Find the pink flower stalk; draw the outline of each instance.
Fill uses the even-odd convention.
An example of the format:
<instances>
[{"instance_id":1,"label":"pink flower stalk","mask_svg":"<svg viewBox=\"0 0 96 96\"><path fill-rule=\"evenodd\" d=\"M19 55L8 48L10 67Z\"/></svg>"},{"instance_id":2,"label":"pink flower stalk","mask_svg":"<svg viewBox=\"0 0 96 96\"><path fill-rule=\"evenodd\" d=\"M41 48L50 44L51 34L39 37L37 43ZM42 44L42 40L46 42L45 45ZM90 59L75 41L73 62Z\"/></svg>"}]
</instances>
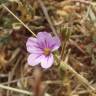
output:
<instances>
[{"instance_id":1,"label":"pink flower stalk","mask_svg":"<svg viewBox=\"0 0 96 96\"><path fill-rule=\"evenodd\" d=\"M60 46L61 45L60 40L57 36L52 37L50 33L44 32L40 32L38 33L36 38L32 37L29 37L26 44L27 48L27 51L31 54L29 55L27 61L28 59L28 64L32 66L38 65L40 63L42 68L45 68L46 69L51 67L54 61L53 55L52 52L58 49Z\"/></svg>"}]
</instances>

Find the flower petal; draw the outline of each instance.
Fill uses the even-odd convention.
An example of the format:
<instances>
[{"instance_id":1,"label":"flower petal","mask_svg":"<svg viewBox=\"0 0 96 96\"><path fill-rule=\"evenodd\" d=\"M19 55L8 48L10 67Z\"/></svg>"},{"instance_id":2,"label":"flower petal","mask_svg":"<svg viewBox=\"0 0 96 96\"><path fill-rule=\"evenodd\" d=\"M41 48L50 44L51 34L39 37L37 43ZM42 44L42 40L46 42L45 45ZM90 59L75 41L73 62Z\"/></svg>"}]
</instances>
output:
<instances>
[{"instance_id":1,"label":"flower petal","mask_svg":"<svg viewBox=\"0 0 96 96\"><path fill-rule=\"evenodd\" d=\"M51 40L52 42L52 37L50 33L44 32L40 32L37 34L37 38L40 46L44 49L44 48L48 48L50 44Z\"/></svg>"},{"instance_id":2,"label":"flower petal","mask_svg":"<svg viewBox=\"0 0 96 96\"><path fill-rule=\"evenodd\" d=\"M46 69L51 67L53 63L54 59L52 54L49 55L51 56L44 56L43 54L41 61L41 67Z\"/></svg>"},{"instance_id":3,"label":"flower petal","mask_svg":"<svg viewBox=\"0 0 96 96\"><path fill-rule=\"evenodd\" d=\"M28 57L27 61L29 65L34 66L39 64L41 60L42 56L43 55L35 54L30 54Z\"/></svg>"},{"instance_id":4,"label":"flower petal","mask_svg":"<svg viewBox=\"0 0 96 96\"><path fill-rule=\"evenodd\" d=\"M55 36L54 38L53 36L53 42L52 40L51 46L52 52L56 50L60 47L61 43L59 37Z\"/></svg>"},{"instance_id":5,"label":"flower petal","mask_svg":"<svg viewBox=\"0 0 96 96\"><path fill-rule=\"evenodd\" d=\"M37 42L37 39L32 37L29 37L26 44L27 47L27 51L30 53L43 53L42 48L41 50Z\"/></svg>"}]
</instances>

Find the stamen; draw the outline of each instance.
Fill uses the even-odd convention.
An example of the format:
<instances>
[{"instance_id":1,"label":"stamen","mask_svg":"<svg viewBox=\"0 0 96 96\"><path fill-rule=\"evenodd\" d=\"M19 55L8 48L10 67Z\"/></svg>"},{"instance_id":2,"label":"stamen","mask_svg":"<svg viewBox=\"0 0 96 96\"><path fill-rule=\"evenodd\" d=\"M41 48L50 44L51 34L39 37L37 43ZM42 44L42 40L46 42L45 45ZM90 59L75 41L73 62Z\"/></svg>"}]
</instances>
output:
<instances>
[{"instance_id":1,"label":"stamen","mask_svg":"<svg viewBox=\"0 0 96 96\"><path fill-rule=\"evenodd\" d=\"M44 55L48 56L49 55L50 55L51 50L49 48L45 48L44 51Z\"/></svg>"}]
</instances>

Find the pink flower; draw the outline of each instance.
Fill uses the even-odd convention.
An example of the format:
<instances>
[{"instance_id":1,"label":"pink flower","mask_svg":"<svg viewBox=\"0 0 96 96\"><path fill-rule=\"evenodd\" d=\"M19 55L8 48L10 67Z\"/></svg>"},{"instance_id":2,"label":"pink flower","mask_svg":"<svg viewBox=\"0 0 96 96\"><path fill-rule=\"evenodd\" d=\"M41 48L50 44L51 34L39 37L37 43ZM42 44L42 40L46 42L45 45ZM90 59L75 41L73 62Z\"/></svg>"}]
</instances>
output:
<instances>
[{"instance_id":1,"label":"pink flower","mask_svg":"<svg viewBox=\"0 0 96 96\"><path fill-rule=\"evenodd\" d=\"M31 54L29 55L27 61L28 59L28 64L32 66L38 65L40 63L42 68L48 69L47 68L51 67L54 61L53 54L51 53L59 48L61 43L60 44L60 39L56 36L52 37L50 33L44 32L40 32L38 33L36 38L30 37L28 39L26 44L27 48L27 51Z\"/></svg>"}]
</instances>

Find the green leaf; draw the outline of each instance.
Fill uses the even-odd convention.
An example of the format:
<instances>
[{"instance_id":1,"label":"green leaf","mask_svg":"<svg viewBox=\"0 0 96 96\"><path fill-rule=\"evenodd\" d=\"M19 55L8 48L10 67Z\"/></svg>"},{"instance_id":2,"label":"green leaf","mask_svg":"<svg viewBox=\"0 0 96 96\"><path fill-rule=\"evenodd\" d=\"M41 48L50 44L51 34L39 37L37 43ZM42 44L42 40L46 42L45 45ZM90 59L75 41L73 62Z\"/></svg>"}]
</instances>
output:
<instances>
[{"instance_id":1,"label":"green leaf","mask_svg":"<svg viewBox=\"0 0 96 96\"><path fill-rule=\"evenodd\" d=\"M86 51L90 54L92 54L92 50L93 48L92 44L90 44L86 46Z\"/></svg>"},{"instance_id":2,"label":"green leaf","mask_svg":"<svg viewBox=\"0 0 96 96\"><path fill-rule=\"evenodd\" d=\"M0 4L8 2L8 0L0 0Z\"/></svg>"},{"instance_id":3,"label":"green leaf","mask_svg":"<svg viewBox=\"0 0 96 96\"><path fill-rule=\"evenodd\" d=\"M7 44L10 40L10 35L8 34L4 35L6 36L1 36L0 39L0 44Z\"/></svg>"},{"instance_id":4,"label":"green leaf","mask_svg":"<svg viewBox=\"0 0 96 96\"><path fill-rule=\"evenodd\" d=\"M94 36L92 38L94 43L96 44L96 35L92 35Z\"/></svg>"}]
</instances>

